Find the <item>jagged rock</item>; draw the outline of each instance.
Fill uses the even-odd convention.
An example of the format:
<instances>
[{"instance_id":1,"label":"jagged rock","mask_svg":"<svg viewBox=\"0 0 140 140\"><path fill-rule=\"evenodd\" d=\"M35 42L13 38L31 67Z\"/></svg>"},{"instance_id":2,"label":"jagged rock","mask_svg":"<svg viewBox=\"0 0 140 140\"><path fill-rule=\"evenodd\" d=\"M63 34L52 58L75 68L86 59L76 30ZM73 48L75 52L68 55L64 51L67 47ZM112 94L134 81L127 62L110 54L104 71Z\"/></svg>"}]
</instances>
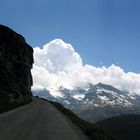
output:
<instances>
[{"instance_id":1,"label":"jagged rock","mask_svg":"<svg viewBox=\"0 0 140 140\"><path fill-rule=\"evenodd\" d=\"M30 101L32 96L31 90L32 82L31 70L33 62L33 49L26 43L24 38L6 26L0 25L0 112L6 111L11 109L22 104L24 104Z\"/></svg>"}]
</instances>

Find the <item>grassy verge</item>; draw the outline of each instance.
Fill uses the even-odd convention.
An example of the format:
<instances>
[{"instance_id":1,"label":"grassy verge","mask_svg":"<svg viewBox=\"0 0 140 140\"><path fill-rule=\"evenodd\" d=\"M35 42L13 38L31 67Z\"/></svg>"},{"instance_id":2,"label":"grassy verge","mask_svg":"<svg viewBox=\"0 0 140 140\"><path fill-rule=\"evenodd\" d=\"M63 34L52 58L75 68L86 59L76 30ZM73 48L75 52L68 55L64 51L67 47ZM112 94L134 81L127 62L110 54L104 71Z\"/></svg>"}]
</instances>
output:
<instances>
[{"instance_id":1,"label":"grassy verge","mask_svg":"<svg viewBox=\"0 0 140 140\"><path fill-rule=\"evenodd\" d=\"M116 140L116 139L108 134L102 130L94 126L95 125L81 119L77 116L71 111L65 108L65 107L58 103L49 101L49 102L62 112L64 114L75 124L79 127L80 127L83 132L88 136L90 140ZM44 98L43 100L45 100Z\"/></svg>"}]
</instances>

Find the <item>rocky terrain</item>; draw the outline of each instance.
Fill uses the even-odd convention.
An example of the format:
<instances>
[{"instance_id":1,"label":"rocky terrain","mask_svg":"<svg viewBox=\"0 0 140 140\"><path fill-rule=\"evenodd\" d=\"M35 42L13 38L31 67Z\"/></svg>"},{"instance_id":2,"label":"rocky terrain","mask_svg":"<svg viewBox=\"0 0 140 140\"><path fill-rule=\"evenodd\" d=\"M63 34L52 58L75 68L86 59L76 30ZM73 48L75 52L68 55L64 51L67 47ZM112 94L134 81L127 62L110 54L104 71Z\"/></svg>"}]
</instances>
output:
<instances>
[{"instance_id":1,"label":"rocky terrain","mask_svg":"<svg viewBox=\"0 0 140 140\"><path fill-rule=\"evenodd\" d=\"M32 78L30 70L31 70L33 62L33 48L28 45L23 37L19 34L18 34L6 26L0 25L0 113L9 110L22 104L24 104L30 101L31 101L31 97L32 95L31 90L32 82Z\"/></svg>"}]
</instances>

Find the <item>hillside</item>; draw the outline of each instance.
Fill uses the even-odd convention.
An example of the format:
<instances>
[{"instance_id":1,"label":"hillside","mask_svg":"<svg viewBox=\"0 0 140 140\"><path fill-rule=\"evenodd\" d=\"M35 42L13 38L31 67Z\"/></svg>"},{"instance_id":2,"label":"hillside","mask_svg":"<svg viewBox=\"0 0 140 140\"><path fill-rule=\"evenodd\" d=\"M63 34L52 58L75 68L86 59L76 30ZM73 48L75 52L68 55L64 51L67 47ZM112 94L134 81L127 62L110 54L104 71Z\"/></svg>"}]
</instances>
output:
<instances>
[{"instance_id":1,"label":"hillside","mask_svg":"<svg viewBox=\"0 0 140 140\"><path fill-rule=\"evenodd\" d=\"M140 115L122 115L124 116L120 116L114 117L101 121L96 124L97 126L103 129L107 132L111 134L120 140L138 140L140 137L140 132L139 134L140 128Z\"/></svg>"}]
</instances>

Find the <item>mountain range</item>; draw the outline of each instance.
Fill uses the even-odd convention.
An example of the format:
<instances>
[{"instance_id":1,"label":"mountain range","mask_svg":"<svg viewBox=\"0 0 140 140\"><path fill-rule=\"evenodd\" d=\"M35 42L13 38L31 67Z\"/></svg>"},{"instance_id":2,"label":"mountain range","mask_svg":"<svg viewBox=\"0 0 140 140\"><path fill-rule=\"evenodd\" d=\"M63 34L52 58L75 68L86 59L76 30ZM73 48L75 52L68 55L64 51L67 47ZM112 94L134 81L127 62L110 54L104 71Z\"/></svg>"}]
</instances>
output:
<instances>
[{"instance_id":1,"label":"mountain range","mask_svg":"<svg viewBox=\"0 0 140 140\"><path fill-rule=\"evenodd\" d=\"M72 90L67 89L62 87L61 87L56 91L60 94L57 96L52 95L50 91L45 89L33 91L33 95L41 97L46 99L52 101L60 103L66 107L67 108L71 110L80 117L85 120L90 122L95 123L101 120L114 116L126 114L140 114L140 99L139 101L140 96L139 96L134 93L129 93L125 91L122 91L110 85L108 85L101 83L99 83L95 85L89 84L87 89L80 88L76 88Z\"/></svg>"}]
</instances>

